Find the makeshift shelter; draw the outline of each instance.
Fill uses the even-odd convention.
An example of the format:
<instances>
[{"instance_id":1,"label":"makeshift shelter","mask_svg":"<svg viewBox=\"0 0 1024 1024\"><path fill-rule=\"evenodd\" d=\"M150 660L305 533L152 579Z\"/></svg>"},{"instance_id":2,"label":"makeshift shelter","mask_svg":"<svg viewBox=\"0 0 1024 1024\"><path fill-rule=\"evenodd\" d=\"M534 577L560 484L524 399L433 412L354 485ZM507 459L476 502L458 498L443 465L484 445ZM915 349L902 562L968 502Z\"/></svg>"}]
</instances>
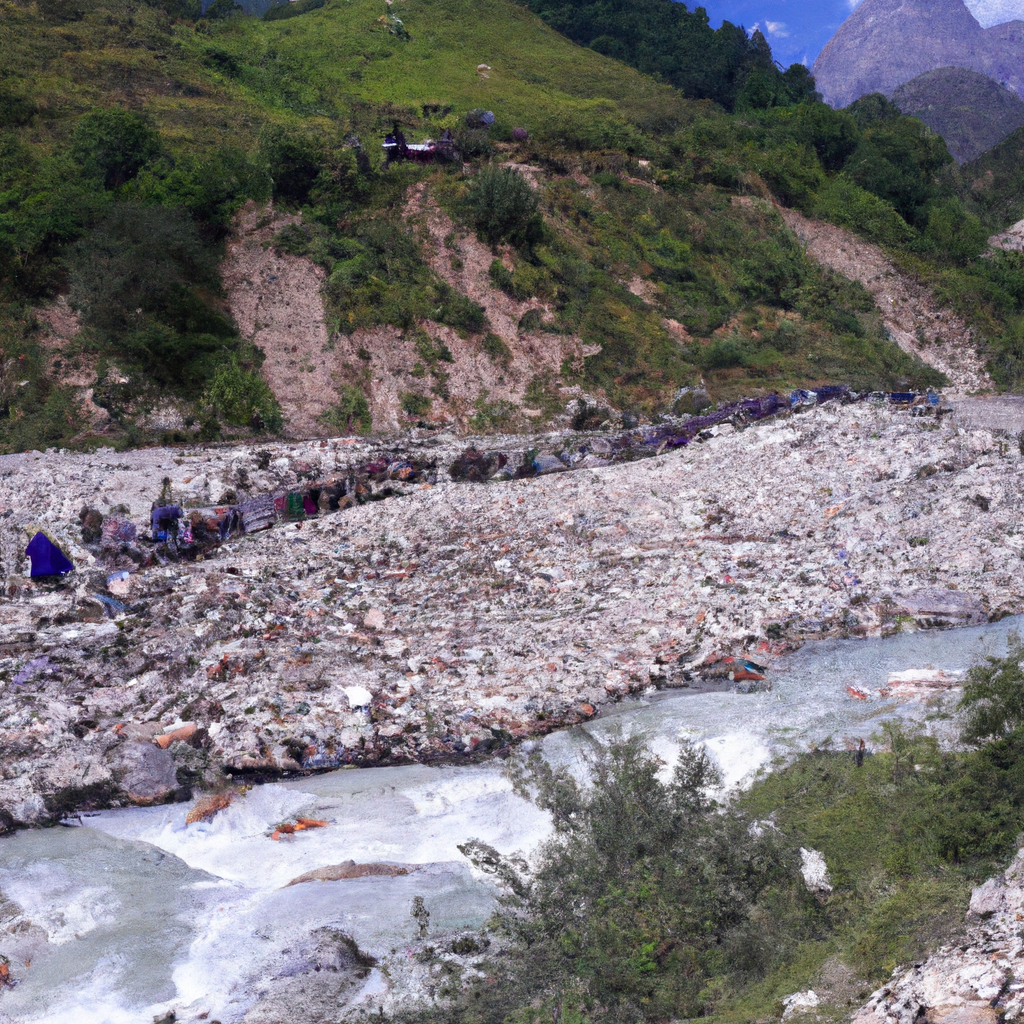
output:
<instances>
[{"instance_id":1,"label":"makeshift shelter","mask_svg":"<svg viewBox=\"0 0 1024 1024\"><path fill-rule=\"evenodd\" d=\"M239 507L244 531L248 533L271 527L276 522L277 516L273 496L268 494L258 496L242 503Z\"/></svg>"},{"instance_id":2,"label":"makeshift shelter","mask_svg":"<svg viewBox=\"0 0 1024 1024\"><path fill-rule=\"evenodd\" d=\"M183 513L179 505L165 505L153 508L151 515L151 526L152 536L155 541L165 541L177 535L178 521Z\"/></svg>"},{"instance_id":3,"label":"makeshift shelter","mask_svg":"<svg viewBox=\"0 0 1024 1024\"><path fill-rule=\"evenodd\" d=\"M31 560L31 577L63 575L73 570L73 564L55 544L42 532L37 532L27 546L25 553Z\"/></svg>"}]
</instances>

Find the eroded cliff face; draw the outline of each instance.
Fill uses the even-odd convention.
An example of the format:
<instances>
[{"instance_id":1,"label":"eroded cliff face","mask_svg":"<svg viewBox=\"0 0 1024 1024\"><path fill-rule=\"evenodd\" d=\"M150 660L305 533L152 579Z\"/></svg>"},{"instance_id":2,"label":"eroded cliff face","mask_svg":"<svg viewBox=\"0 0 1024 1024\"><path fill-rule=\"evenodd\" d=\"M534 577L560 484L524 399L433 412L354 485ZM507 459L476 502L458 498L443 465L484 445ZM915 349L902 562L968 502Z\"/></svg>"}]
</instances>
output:
<instances>
[{"instance_id":1,"label":"eroded cliff face","mask_svg":"<svg viewBox=\"0 0 1024 1024\"><path fill-rule=\"evenodd\" d=\"M962 0L865 0L853 13L820 54L813 68L816 82L827 103L842 108L867 93L880 92L890 96L896 88L926 72L943 67L962 67L984 74L1020 94L1024 92L1024 21L1015 21L984 30Z\"/></svg>"},{"instance_id":2,"label":"eroded cliff face","mask_svg":"<svg viewBox=\"0 0 1024 1024\"><path fill-rule=\"evenodd\" d=\"M526 313L533 310L538 326L551 319L551 310L538 300L516 301L495 287L487 273L496 253L470 233L457 228L421 184L412 191L404 212L408 222L418 229L424 256L433 271L458 293L480 304L488 314L489 330L478 335L462 335L444 324L425 319L408 330L387 324L346 333L330 330L322 293L326 273L309 258L285 253L273 245L276 235L302 218L249 204L239 213L222 271L231 311L243 336L264 351L263 375L281 406L286 438L327 436L338 429L331 415L346 387L358 389L366 396L375 432L401 430L420 419L464 431L481 408L501 408L507 425L525 428L543 414L525 399L534 378L556 381L566 360L575 367L600 348L584 346L579 338L521 326ZM429 394L428 412L411 416L402 409L404 394ZM442 358L424 366L422 342L425 337ZM484 343L486 333L499 338L504 349L489 352ZM566 404L581 396L578 388L564 388ZM587 396L607 407L604 395ZM499 254L510 263L508 251Z\"/></svg>"}]
</instances>

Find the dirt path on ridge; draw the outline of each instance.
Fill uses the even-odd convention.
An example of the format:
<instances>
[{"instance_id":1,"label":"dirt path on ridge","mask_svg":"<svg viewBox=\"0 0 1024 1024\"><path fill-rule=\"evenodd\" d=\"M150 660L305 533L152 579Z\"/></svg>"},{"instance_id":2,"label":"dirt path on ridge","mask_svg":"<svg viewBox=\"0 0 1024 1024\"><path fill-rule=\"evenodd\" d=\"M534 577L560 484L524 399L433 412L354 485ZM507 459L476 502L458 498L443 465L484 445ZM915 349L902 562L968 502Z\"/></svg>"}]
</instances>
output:
<instances>
[{"instance_id":1,"label":"dirt path on ridge","mask_svg":"<svg viewBox=\"0 0 1024 1024\"><path fill-rule=\"evenodd\" d=\"M791 209L779 208L784 221L804 245L808 254L819 263L864 286L875 300L893 340L904 350L946 374L950 381L946 394L954 398L992 389L993 384L976 349L973 329L951 311L941 306L929 289L898 269L880 248L859 238L848 230L808 218Z\"/></svg>"}]
</instances>

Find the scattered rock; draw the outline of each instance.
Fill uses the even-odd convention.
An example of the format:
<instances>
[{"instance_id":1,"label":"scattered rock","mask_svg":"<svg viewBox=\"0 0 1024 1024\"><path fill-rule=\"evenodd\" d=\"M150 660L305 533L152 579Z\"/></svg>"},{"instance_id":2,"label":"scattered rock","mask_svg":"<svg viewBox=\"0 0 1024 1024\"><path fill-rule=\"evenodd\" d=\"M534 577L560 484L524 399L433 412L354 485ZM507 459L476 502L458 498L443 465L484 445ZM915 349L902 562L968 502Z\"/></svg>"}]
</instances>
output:
<instances>
[{"instance_id":1,"label":"scattered rock","mask_svg":"<svg viewBox=\"0 0 1024 1024\"><path fill-rule=\"evenodd\" d=\"M967 592L938 588L924 588L895 596L896 615L912 617L917 625L923 628L939 628L968 625L979 625L988 621L988 617L980 600Z\"/></svg>"},{"instance_id":2,"label":"scattered rock","mask_svg":"<svg viewBox=\"0 0 1024 1024\"><path fill-rule=\"evenodd\" d=\"M155 737L153 742L162 749L166 749L170 747L172 743L180 741L187 742L194 737L197 730L196 723L190 722Z\"/></svg>"},{"instance_id":3,"label":"scattered rock","mask_svg":"<svg viewBox=\"0 0 1024 1024\"><path fill-rule=\"evenodd\" d=\"M783 1020L786 1020L798 1013L815 1008L819 1005L819 999L814 989L801 992L797 992L783 998L782 1002L784 1007Z\"/></svg>"},{"instance_id":4,"label":"scattered rock","mask_svg":"<svg viewBox=\"0 0 1024 1024\"><path fill-rule=\"evenodd\" d=\"M200 797L186 815L186 825L211 820L220 811L230 806L235 794L231 792L210 794Z\"/></svg>"},{"instance_id":5,"label":"scattered rock","mask_svg":"<svg viewBox=\"0 0 1024 1024\"><path fill-rule=\"evenodd\" d=\"M695 693L767 684L773 659L812 638L886 634L910 620L920 626L972 623L1024 610L1021 573L1024 453L1000 434L1001 405L987 412L983 454L952 416L920 421L890 404L819 404L673 451L667 445L690 420L634 430L465 440L432 432L383 449L379 440L340 438L251 446L5 456L0 477L0 506L11 509L0 544L0 679L8 680L0 713L0 743L18 751L24 774L0 780L0 801L21 824L34 820L31 800L81 788L89 802L123 798L124 787L96 788L129 775L128 792L149 803L190 787L214 788L223 771L258 775L472 756L588 718L610 702L665 686ZM195 561L136 563L120 548L83 550L77 510L88 505L125 524L143 526L166 478L169 498L189 508L184 496L199 481L201 498L319 492L306 521L230 539ZM505 455L516 468L544 450L567 471L487 484L451 481L448 468L468 449ZM70 553L85 587L29 585L19 553L41 527ZM99 599L124 571L132 583L115 621ZM161 759L158 784L135 781L144 766L135 743ZM596 472L571 472L591 455L612 463ZM969 500L978 493L993 497L988 513ZM35 725L41 701L47 707L47 728ZM940 472L918 477L923 464Z\"/></svg>"},{"instance_id":6,"label":"scattered rock","mask_svg":"<svg viewBox=\"0 0 1024 1024\"><path fill-rule=\"evenodd\" d=\"M833 890L824 856L818 851L801 848L800 852L802 861L800 870L808 891L816 895L823 895L829 893Z\"/></svg>"},{"instance_id":7,"label":"scattered rock","mask_svg":"<svg viewBox=\"0 0 1024 1024\"><path fill-rule=\"evenodd\" d=\"M969 907L969 912L982 919L989 918L1002 908L1005 886L998 878L991 878L972 891Z\"/></svg>"},{"instance_id":8,"label":"scattered rock","mask_svg":"<svg viewBox=\"0 0 1024 1024\"><path fill-rule=\"evenodd\" d=\"M351 859L339 864L322 867L302 874L288 882L285 887L307 882L320 881L324 882L369 877L392 877L410 874L410 867L376 862L358 864Z\"/></svg>"},{"instance_id":9,"label":"scattered rock","mask_svg":"<svg viewBox=\"0 0 1024 1024\"><path fill-rule=\"evenodd\" d=\"M372 608L363 616L363 624L366 628L377 630L384 628L386 621L383 611L378 608Z\"/></svg>"}]
</instances>

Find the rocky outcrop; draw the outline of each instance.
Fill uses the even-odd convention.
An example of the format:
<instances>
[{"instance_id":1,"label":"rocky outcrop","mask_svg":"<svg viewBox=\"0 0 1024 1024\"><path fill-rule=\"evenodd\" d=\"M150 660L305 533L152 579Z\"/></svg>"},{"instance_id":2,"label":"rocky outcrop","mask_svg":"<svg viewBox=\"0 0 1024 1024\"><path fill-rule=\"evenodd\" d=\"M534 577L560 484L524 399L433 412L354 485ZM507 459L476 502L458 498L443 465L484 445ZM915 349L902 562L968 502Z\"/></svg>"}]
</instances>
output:
<instances>
[{"instance_id":1,"label":"rocky outcrop","mask_svg":"<svg viewBox=\"0 0 1024 1024\"><path fill-rule=\"evenodd\" d=\"M875 993L854 1018L853 1024L917 1024L923 1020L935 1024L990 1024L1021 1019L1024 1014L1024 937L1021 933L1021 922L1024 918L1024 850L1020 851L1006 872L991 879L972 892L965 933L956 944L944 946L922 962L897 969L889 983Z\"/></svg>"},{"instance_id":2,"label":"rocky outcrop","mask_svg":"<svg viewBox=\"0 0 1024 1024\"><path fill-rule=\"evenodd\" d=\"M863 0L822 51L813 68L816 83L827 102L836 107L844 107L866 93L881 92L890 97L898 87L924 73L938 68L959 67L978 72L1024 96L1024 22L1018 20L984 30L962 0Z\"/></svg>"},{"instance_id":3,"label":"rocky outcrop","mask_svg":"<svg viewBox=\"0 0 1024 1024\"><path fill-rule=\"evenodd\" d=\"M1005 251L1024 251L1024 220L1021 220L1002 233L991 237L988 243L993 250L997 249Z\"/></svg>"}]
</instances>

